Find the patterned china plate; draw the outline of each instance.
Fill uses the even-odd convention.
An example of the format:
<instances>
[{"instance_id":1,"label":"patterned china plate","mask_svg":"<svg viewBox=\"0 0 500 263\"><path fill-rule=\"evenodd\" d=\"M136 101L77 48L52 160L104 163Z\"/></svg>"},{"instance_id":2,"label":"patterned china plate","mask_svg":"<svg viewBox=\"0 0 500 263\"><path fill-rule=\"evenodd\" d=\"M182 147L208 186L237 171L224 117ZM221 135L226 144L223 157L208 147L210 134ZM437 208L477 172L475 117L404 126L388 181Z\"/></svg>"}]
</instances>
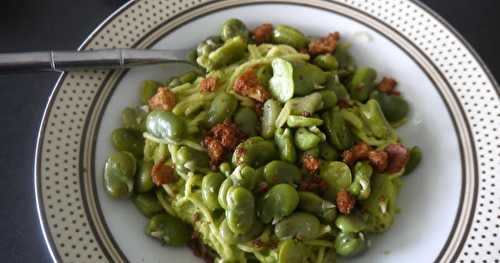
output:
<instances>
[{"instance_id":1,"label":"patterned china plate","mask_svg":"<svg viewBox=\"0 0 500 263\"><path fill-rule=\"evenodd\" d=\"M389 75L398 79L400 89L409 100L412 110L409 123L398 130L405 142L421 146L424 153L423 164L411 175L406 177L398 200L401 211L390 231L372 238L372 246L366 253L348 262L500 262L500 98L498 85L482 61L465 40L447 23L430 9L417 1L383 0L228 0L216 1L194 0L140 0L128 2L102 23L81 46L81 50L124 47L141 48L190 48L219 29L221 22L230 17L238 17L252 27L264 22L291 24L312 35L323 35L332 31L339 31L344 39L354 44L352 51L359 65L369 65L379 70L380 75ZM111 200L104 192L102 174L105 157L111 151L110 136L112 129L118 127L121 108L137 103L138 85L144 79L164 80L185 68L174 65L163 65L120 71L92 70L62 74L50 97L39 132L35 166L35 185L39 216L51 255L56 262L201 262L186 249L165 247L144 235L143 230L146 220L136 211L131 202Z\"/></svg>"}]
</instances>

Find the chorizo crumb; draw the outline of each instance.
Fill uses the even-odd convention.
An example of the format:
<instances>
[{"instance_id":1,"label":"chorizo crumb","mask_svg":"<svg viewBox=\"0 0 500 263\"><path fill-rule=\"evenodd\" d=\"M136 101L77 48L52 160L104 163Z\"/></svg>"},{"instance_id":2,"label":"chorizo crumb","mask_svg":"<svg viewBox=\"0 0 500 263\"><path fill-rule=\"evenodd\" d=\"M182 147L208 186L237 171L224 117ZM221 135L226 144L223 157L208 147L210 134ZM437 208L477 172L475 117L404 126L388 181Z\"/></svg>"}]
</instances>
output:
<instances>
[{"instance_id":1,"label":"chorizo crumb","mask_svg":"<svg viewBox=\"0 0 500 263\"><path fill-rule=\"evenodd\" d=\"M324 54L328 54L334 52L336 48L337 42L340 38L340 36L339 32L334 32L336 33L330 33L325 37L321 37L323 38L316 39L310 42L308 48L309 54L313 55Z\"/></svg>"},{"instance_id":2,"label":"chorizo crumb","mask_svg":"<svg viewBox=\"0 0 500 263\"><path fill-rule=\"evenodd\" d=\"M342 190L336 193L336 204L339 211L341 213L346 215L350 214L355 205L356 201L356 199L348 192L344 190Z\"/></svg>"},{"instance_id":3,"label":"chorizo crumb","mask_svg":"<svg viewBox=\"0 0 500 263\"><path fill-rule=\"evenodd\" d=\"M351 149L346 150L342 153L342 157L343 161L344 162L350 166L351 166L357 161L362 160L366 160L368 157L368 155L371 150L371 146L367 144L364 142L360 142L352 147Z\"/></svg>"},{"instance_id":4,"label":"chorizo crumb","mask_svg":"<svg viewBox=\"0 0 500 263\"><path fill-rule=\"evenodd\" d=\"M352 166L355 162L356 161L354 155L353 151L350 149L346 149L348 150L343 151L341 155L342 159L342 161L348 165L348 166Z\"/></svg>"},{"instance_id":5,"label":"chorizo crumb","mask_svg":"<svg viewBox=\"0 0 500 263\"><path fill-rule=\"evenodd\" d=\"M320 166L320 160L317 158L316 158L310 154L304 154L303 157L302 161L304 169L310 174L314 174L319 170Z\"/></svg>"},{"instance_id":6,"label":"chorizo crumb","mask_svg":"<svg viewBox=\"0 0 500 263\"><path fill-rule=\"evenodd\" d=\"M247 135L242 132L237 126L236 124L232 122L228 119L227 119L213 127L210 132L216 140L220 142L224 148L230 150L234 150L237 145L245 139L247 138Z\"/></svg>"},{"instance_id":7,"label":"chorizo crumb","mask_svg":"<svg viewBox=\"0 0 500 263\"><path fill-rule=\"evenodd\" d=\"M344 99L339 99L337 102L337 106L339 106L339 108L344 109L351 107L351 106L348 100Z\"/></svg>"},{"instance_id":8,"label":"chorizo crumb","mask_svg":"<svg viewBox=\"0 0 500 263\"><path fill-rule=\"evenodd\" d=\"M300 191L305 191L314 192L320 194L321 194L327 190L328 186L326 182L318 176L308 176L300 182L298 187Z\"/></svg>"},{"instance_id":9,"label":"chorizo crumb","mask_svg":"<svg viewBox=\"0 0 500 263\"><path fill-rule=\"evenodd\" d=\"M243 96L246 96L255 100L262 103L266 101L267 99L271 98L270 92L265 89L259 82L257 76L252 68L250 68L241 75L235 82L233 88L237 93Z\"/></svg>"},{"instance_id":10,"label":"chorizo crumb","mask_svg":"<svg viewBox=\"0 0 500 263\"><path fill-rule=\"evenodd\" d=\"M209 76L211 77L207 77L201 80L200 85L200 91L203 92L212 92L216 89L217 85L217 78L213 76Z\"/></svg>"},{"instance_id":11,"label":"chorizo crumb","mask_svg":"<svg viewBox=\"0 0 500 263\"><path fill-rule=\"evenodd\" d=\"M210 136L206 136L203 140L203 145L207 150L210 160L210 164L212 168L213 168L220 164L223 160L224 148L221 143L216 140L212 137Z\"/></svg>"},{"instance_id":12,"label":"chorizo crumb","mask_svg":"<svg viewBox=\"0 0 500 263\"><path fill-rule=\"evenodd\" d=\"M388 173L393 173L398 172L405 167L407 162L409 159L409 150L403 145L398 143L396 144L391 144L386 147L385 150L387 153L389 158L389 162L387 168Z\"/></svg>"},{"instance_id":13,"label":"chorizo crumb","mask_svg":"<svg viewBox=\"0 0 500 263\"><path fill-rule=\"evenodd\" d=\"M157 164L156 164L152 167L151 174L152 179L153 183L157 186L160 186L164 184L167 184L178 181L177 175L176 177L174 173L174 168L161 162Z\"/></svg>"},{"instance_id":14,"label":"chorizo crumb","mask_svg":"<svg viewBox=\"0 0 500 263\"><path fill-rule=\"evenodd\" d=\"M385 171L388 165L388 155L385 151L377 150L373 150L368 153L368 159L370 164L374 169L375 171L380 173L381 172Z\"/></svg>"},{"instance_id":15,"label":"chorizo crumb","mask_svg":"<svg viewBox=\"0 0 500 263\"><path fill-rule=\"evenodd\" d=\"M155 95L150 98L148 102L149 106L152 110L158 110L171 111L174 107L176 103L176 100L175 93L166 87L159 87Z\"/></svg>"},{"instance_id":16,"label":"chorizo crumb","mask_svg":"<svg viewBox=\"0 0 500 263\"><path fill-rule=\"evenodd\" d=\"M225 150L232 150L242 141L247 137L236 125L236 124L227 119L224 121L214 126L207 135L203 138L202 143L205 148L206 148L210 158L210 163L213 168L220 164L223 160Z\"/></svg>"},{"instance_id":17,"label":"chorizo crumb","mask_svg":"<svg viewBox=\"0 0 500 263\"><path fill-rule=\"evenodd\" d=\"M395 88L397 84L397 82L395 79L388 77L383 77L382 81L377 85L377 90L384 93L391 93Z\"/></svg>"},{"instance_id":18,"label":"chorizo crumb","mask_svg":"<svg viewBox=\"0 0 500 263\"><path fill-rule=\"evenodd\" d=\"M268 23L265 23L261 25L252 30L252 36L256 43L259 44L264 42L268 42L271 40L273 28L272 24Z\"/></svg>"}]
</instances>

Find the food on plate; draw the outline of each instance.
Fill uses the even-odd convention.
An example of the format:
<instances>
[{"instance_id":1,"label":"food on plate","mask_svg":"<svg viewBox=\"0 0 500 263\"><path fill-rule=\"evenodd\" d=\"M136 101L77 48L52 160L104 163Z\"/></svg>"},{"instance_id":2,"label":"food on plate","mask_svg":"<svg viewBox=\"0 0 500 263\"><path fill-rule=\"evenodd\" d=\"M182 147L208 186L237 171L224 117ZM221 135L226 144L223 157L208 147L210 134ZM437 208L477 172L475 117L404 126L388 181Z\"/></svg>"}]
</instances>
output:
<instances>
[{"instance_id":1,"label":"food on plate","mask_svg":"<svg viewBox=\"0 0 500 263\"><path fill-rule=\"evenodd\" d=\"M396 203L402 176L415 170L422 158L422 150L417 146L409 147L403 144L395 129L406 122L410 108L392 77L380 78L374 68L357 67L346 43L337 31L322 37L312 38L292 26L265 23L250 30L241 20L232 18L223 24L219 34L208 38L197 46L195 61L202 71L191 71L164 82L149 80L143 82L139 94L140 105L124 109L122 113L123 126L113 131L111 140L116 151L107 159L104 171L104 186L109 195L115 198L130 198L141 213L150 219L145 228L146 234L171 246L187 245L208 262L335 262L336 258L357 255L369 248L369 234L385 232L392 225L398 210Z\"/></svg>"}]
</instances>

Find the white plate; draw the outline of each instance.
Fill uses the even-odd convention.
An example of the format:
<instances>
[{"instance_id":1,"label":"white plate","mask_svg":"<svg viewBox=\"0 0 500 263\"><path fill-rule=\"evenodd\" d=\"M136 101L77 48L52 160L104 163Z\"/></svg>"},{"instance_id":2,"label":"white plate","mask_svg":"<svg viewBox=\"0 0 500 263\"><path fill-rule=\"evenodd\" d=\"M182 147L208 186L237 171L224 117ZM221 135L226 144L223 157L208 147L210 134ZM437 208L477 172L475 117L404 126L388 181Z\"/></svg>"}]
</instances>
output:
<instances>
[{"instance_id":1,"label":"white plate","mask_svg":"<svg viewBox=\"0 0 500 263\"><path fill-rule=\"evenodd\" d=\"M411 122L398 130L405 142L422 146L425 158L416 172L406 178L398 201L402 211L397 217L394 226L386 233L373 237L371 250L349 262L408 262L493 261L500 258L499 216L500 212L499 185L500 144L499 135L500 100L498 87L482 62L463 39L434 13L418 2L365 0L351 1L296 0L286 1L161 1L145 0L128 3L110 17L86 40L80 49L123 47L150 48L190 48L219 29L221 22L230 17L238 17L252 27L264 22L291 24L312 35L323 35L332 31L340 31L343 39L353 43L352 51L360 65L369 65L377 69L380 75L390 75L398 79L400 88L412 105ZM143 234L145 220L128 201L111 200L104 192L102 178L104 160L112 149L109 141L112 130L119 126L119 115L122 108L137 103L138 83L145 79L165 80L168 76L182 71L182 67L169 65L139 68L128 71L86 71L63 74L50 98L39 135L35 178L39 215L52 256L57 261L121 262L199 262L187 249L175 249L164 247Z\"/></svg>"}]
</instances>

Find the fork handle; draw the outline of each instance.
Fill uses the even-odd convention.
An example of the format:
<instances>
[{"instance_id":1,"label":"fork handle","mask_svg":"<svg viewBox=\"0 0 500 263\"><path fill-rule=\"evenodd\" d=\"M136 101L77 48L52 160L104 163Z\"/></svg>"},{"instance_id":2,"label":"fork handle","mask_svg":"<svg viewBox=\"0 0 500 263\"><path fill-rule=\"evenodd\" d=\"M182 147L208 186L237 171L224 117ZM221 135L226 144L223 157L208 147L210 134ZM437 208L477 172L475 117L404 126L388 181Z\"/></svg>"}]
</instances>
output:
<instances>
[{"instance_id":1,"label":"fork handle","mask_svg":"<svg viewBox=\"0 0 500 263\"><path fill-rule=\"evenodd\" d=\"M0 53L0 73L17 73L39 71L63 71L76 69L93 68L107 69L126 68L141 65L177 62L186 62L186 50L154 50L132 49L106 49L102 50L78 51L50 51L36 52L14 53Z\"/></svg>"}]
</instances>

